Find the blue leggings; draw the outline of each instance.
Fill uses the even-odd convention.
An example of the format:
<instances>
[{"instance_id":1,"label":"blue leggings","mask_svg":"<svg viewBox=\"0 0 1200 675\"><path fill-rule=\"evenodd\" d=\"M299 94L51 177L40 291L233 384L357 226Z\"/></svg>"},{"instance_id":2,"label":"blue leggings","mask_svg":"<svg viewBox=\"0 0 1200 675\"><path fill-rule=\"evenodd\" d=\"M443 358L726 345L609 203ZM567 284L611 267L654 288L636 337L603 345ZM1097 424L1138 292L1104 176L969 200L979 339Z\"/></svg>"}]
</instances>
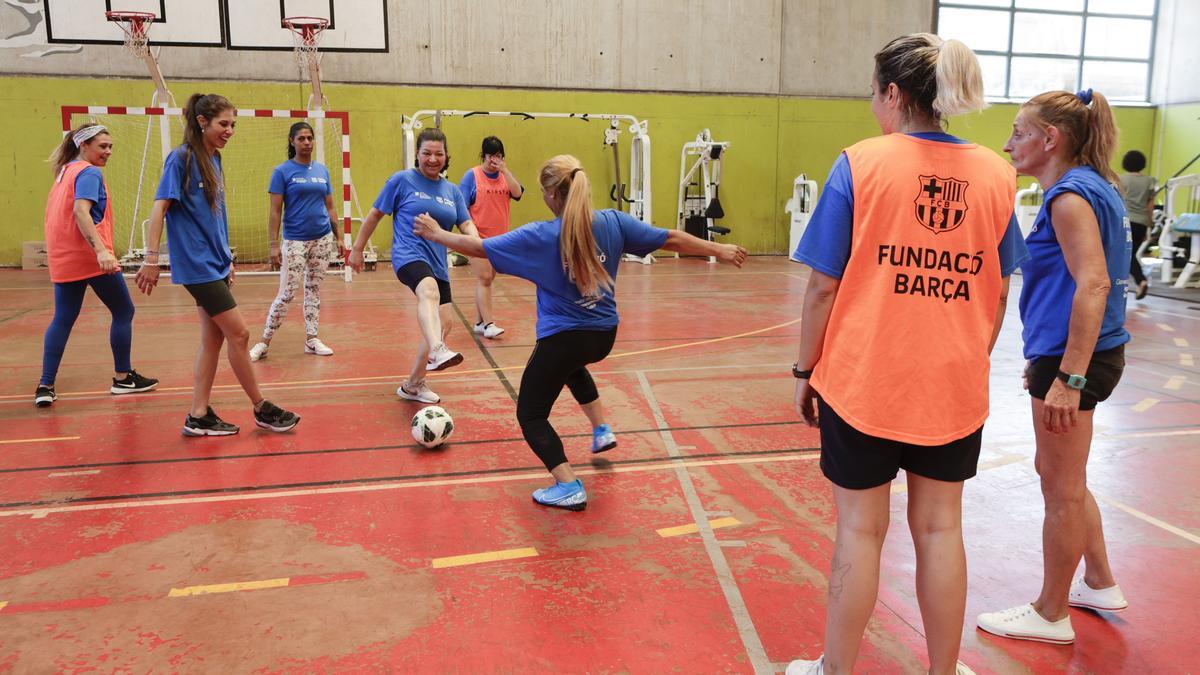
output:
<instances>
[{"instance_id":1,"label":"blue leggings","mask_svg":"<svg viewBox=\"0 0 1200 675\"><path fill-rule=\"evenodd\" d=\"M81 310L86 289L90 286L112 314L110 333L110 343L113 354L115 372L127 372L131 370L130 353L134 308L125 279L121 274L103 274L83 280L54 284L55 314L45 334L44 344L43 371L40 384L53 385L73 326Z\"/></svg>"}]
</instances>

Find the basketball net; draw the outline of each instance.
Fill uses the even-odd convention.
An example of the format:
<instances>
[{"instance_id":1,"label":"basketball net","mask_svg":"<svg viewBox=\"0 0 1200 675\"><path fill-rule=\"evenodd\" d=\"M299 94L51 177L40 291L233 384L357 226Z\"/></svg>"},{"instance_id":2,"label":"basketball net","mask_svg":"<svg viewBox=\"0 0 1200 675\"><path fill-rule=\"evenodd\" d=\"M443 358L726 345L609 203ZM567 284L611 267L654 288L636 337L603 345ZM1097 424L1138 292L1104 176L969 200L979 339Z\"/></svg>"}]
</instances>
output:
<instances>
[{"instance_id":1,"label":"basketball net","mask_svg":"<svg viewBox=\"0 0 1200 675\"><path fill-rule=\"evenodd\" d=\"M149 55L148 40L149 31L156 17L154 13L109 11L105 13L109 21L116 22L125 35L124 45L126 50L133 55L140 58L144 58Z\"/></svg>"},{"instance_id":2,"label":"basketball net","mask_svg":"<svg viewBox=\"0 0 1200 675\"><path fill-rule=\"evenodd\" d=\"M315 17L289 17L282 20L282 25L290 31L293 41L295 59L298 66L302 69L309 69L320 64L320 57L319 46L321 35L330 22L326 19Z\"/></svg>"}]
</instances>

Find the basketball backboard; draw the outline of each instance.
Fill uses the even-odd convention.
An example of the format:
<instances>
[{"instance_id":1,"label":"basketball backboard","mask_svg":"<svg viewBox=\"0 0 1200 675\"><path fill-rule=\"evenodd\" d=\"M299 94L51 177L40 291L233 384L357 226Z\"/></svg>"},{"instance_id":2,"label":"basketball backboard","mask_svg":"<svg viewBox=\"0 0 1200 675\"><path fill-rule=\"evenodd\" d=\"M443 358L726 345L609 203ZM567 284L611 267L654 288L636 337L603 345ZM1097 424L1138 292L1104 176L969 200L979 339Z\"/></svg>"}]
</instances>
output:
<instances>
[{"instance_id":1,"label":"basketball backboard","mask_svg":"<svg viewBox=\"0 0 1200 675\"><path fill-rule=\"evenodd\" d=\"M260 50L292 50L292 39L288 30L282 27L282 20L286 17L304 16L326 19L330 23L321 36L320 51L365 52L384 52L388 51L387 0L225 0L228 31L228 48L233 49Z\"/></svg>"},{"instance_id":2,"label":"basketball backboard","mask_svg":"<svg viewBox=\"0 0 1200 675\"><path fill-rule=\"evenodd\" d=\"M149 45L164 45L218 47L225 46L225 37L223 27L223 2L219 0L43 0L48 43L107 44L119 45L124 43L124 35L118 26L106 19L105 13L109 11L133 11L154 13L156 18L150 32Z\"/></svg>"}]
</instances>

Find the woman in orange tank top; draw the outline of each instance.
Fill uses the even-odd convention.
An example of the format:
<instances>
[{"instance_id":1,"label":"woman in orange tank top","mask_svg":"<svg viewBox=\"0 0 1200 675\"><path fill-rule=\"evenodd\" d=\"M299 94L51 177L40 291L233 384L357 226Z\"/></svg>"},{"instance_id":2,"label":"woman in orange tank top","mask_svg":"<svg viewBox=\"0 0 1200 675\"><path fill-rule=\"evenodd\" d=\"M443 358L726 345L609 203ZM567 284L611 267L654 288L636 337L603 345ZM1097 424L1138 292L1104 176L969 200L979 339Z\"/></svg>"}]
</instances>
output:
<instances>
[{"instance_id":1,"label":"woman in orange tank top","mask_svg":"<svg viewBox=\"0 0 1200 675\"><path fill-rule=\"evenodd\" d=\"M957 658L965 615L966 577L961 508L963 482L975 474L988 402L989 355L1003 318L1009 275L1026 255L1013 214L1015 171L996 153L943 132L946 117L984 108L982 76L976 57L963 43L924 33L899 37L876 54L871 108L884 134L850 146L836 161L813 217L793 257L813 268L804 301L801 342L794 370L796 408L809 425L821 427L821 470L833 485L837 529L829 582L824 654L815 661L794 661L787 669L788 675L853 672L862 637L877 599L881 551L890 520L891 483L901 469L906 470L909 524L916 550L916 587L932 674L971 673Z\"/></svg>"},{"instance_id":2,"label":"woman in orange tank top","mask_svg":"<svg viewBox=\"0 0 1200 675\"><path fill-rule=\"evenodd\" d=\"M481 238L498 236L508 231L510 201L519 201L523 193L523 188L506 165L504 147L500 138L489 136L482 141L481 164L468 170L459 184L473 222ZM492 286L496 272L486 258L470 258L470 264L477 277L475 297L477 312L477 320L473 328L475 333L489 339L498 337L505 331L494 323L492 309Z\"/></svg>"}]
</instances>

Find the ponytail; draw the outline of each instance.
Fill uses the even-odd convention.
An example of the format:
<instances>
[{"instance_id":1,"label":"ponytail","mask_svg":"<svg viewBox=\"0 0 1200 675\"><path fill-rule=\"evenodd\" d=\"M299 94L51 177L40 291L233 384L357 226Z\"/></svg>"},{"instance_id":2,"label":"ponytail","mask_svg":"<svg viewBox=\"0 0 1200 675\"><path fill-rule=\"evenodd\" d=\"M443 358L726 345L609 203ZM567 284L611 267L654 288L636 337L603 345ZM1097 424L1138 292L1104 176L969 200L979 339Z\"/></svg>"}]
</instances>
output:
<instances>
[{"instance_id":1,"label":"ponytail","mask_svg":"<svg viewBox=\"0 0 1200 675\"><path fill-rule=\"evenodd\" d=\"M1027 101L1022 107L1030 110L1032 115L1042 126L1055 126L1063 136L1068 159L1079 164L1090 166L1104 177L1109 183L1119 184L1119 178L1110 165L1118 140L1118 128L1111 108L1103 95L1090 89L1073 94L1066 91L1055 91L1043 93Z\"/></svg>"},{"instance_id":2,"label":"ponytail","mask_svg":"<svg viewBox=\"0 0 1200 675\"><path fill-rule=\"evenodd\" d=\"M613 279L599 259L595 237L592 228L593 217L590 182L578 159L570 155L558 155L547 161L540 172L540 182L544 190L555 193L562 201L560 248L564 269L583 297L595 297L613 289Z\"/></svg>"},{"instance_id":3,"label":"ponytail","mask_svg":"<svg viewBox=\"0 0 1200 675\"><path fill-rule=\"evenodd\" d=\"M65 134L63 138L47 160L52 165L52 176L57 177L64 167L71 162L79 158L82 148L74 142L74 137L82 131L91 127L99 126L103 129L102 125L94 123L86 123ZM93 134L93 137L105 132L101 131ZM90 138L85 144L91 142Z\"/></svg>"},{"instance_id":4,"label":"ponytail","mask_svg":"<svg viewBox=\"0 0 1200 675\"><path fill-rule=\"evenodd\" d=\"M194 161L200 172L205 197L211 209L216 210L219 191L218 180L215 165L203 139L204 132L198 117L203 116L211 123L214 118L226 110L234 109L232 103L224 97L216 94L204 94L194 93L188 100L183 109L185 127L184 132L184 192L188 190L191 166Z\"/></svg>"},{"instance_id":5,"label":"ponytail","mask_svg":"<svg viewBox=\"0 0 1200 675\"><path fill-rule=\"evenodd\" d=\"M973 51L959 40L950 39L943 42L939 51L934 69L936 82L937 94L932 104L933 110L941 116L946 117L981 110L988 106L984 98L984 88L981 69Z\"/></svg>"}]
</instances>

